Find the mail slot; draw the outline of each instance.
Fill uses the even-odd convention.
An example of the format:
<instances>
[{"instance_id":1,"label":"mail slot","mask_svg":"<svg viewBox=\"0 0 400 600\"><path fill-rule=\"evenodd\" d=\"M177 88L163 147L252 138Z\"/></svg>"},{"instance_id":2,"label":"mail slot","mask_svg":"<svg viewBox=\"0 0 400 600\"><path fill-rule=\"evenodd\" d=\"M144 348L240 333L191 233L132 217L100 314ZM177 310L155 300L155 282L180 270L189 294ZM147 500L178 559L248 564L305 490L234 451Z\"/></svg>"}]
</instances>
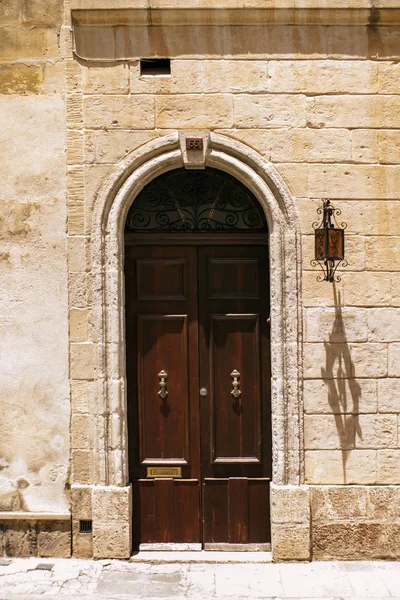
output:
<instances>
[{"instance_id":1,"label":"mail slot","mask_svg":"<svg viewBox=\"0 0 400 600\"><path fill-rule=\"evenodd\" d=\"M147 467L147 478L182 478L181 467Z\"/></svg>"}]
</instances>

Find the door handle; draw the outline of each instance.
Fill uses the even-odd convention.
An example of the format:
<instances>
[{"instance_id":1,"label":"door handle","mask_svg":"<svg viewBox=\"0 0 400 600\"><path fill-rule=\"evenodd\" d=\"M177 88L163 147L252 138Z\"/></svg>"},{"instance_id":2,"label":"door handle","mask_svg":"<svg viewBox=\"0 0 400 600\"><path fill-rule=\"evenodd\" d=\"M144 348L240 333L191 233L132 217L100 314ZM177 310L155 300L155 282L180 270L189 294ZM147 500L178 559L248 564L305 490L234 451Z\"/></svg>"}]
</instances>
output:
<instances>
[{"instance_id":1,"label":"door handle","mask_svg":"<svg viewBox=\"0 0 400 600\"><path fill-rule=\"evenodd\" d=\"M167 387L166 383L166 379L168 375L165 370L161 370L158 375L159 379L159 384L160 390L159 388L158 395L164 400L168 395Z\"/></svg>"},{"instance_id":2,"label":"door handle","mask_svg":"<svg viewBox=\"0 0 400 600\"><path fill-rule=\"evenodd\" d=\"M207 392L207 388L203 387L202 387L199 392L201 394L199 395L203 397L207 396L208 390Z\"/></svg>"},{"instance_id":3,"label":"door handle","mask_svg":"<svg viewBox=\"0 0 400 600\"><path fill-rule=\"evenodd\" d=\"M232 381L233 379L232 384L233 388L231 392L235 399L237 399L241 396L240 383L240 372L235 369L231 372Z\"/></svg>"}]
</instances>

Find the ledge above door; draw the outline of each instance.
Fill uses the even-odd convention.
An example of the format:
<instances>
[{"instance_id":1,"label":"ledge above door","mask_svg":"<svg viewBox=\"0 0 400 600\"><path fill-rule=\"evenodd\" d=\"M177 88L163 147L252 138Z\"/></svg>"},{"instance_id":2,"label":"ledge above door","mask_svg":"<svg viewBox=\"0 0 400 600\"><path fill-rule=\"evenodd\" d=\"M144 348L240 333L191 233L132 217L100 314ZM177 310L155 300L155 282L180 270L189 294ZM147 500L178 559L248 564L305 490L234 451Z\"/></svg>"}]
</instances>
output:
<instances>
[{"instance_id":1,"label":"ledge above door","mask_svg":"<svg viewBox=\"0 0 400 600\"><path fill-rule=\"evenodd\" d=\"M295 25L384 25L400 23L400 10L398 0L347 0L343 3L335 0L264 0L70 0L73 19L77 25L108 26L122 25L141 26L208 25L213 26L278 24Z\"/></svg>"}]
</instances>

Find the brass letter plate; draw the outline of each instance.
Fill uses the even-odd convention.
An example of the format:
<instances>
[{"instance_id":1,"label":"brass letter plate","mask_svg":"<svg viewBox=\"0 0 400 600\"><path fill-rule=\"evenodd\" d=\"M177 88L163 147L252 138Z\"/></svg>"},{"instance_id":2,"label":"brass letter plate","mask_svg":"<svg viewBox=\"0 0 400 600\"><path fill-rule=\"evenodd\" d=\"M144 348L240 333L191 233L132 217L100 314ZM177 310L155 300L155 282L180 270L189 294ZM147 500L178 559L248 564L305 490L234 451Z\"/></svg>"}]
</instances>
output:
<instances>
[{"instance_id":1,"label":"brass letter plate","mask_svg":"<svg viewBox=\"0 0 400 600\"><path fill-rule=\"evenodd\" d=\"M181 467L147 467L147 478L182 478Z\"/></svg>"}]
</instances>

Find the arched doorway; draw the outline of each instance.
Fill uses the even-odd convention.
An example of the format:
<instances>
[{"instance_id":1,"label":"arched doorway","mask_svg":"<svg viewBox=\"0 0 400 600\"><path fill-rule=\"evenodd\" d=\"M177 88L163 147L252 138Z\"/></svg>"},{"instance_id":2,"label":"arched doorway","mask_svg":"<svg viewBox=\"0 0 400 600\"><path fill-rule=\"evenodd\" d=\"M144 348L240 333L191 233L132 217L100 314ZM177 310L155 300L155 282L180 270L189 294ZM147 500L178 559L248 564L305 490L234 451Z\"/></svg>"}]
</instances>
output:
<instances>
[{"instance_id":1,"label":"arched doorway","mask_svg":"<svg viewBox=\"0 0 400 600\"><path fill-rule=\"evenodd\" d=\"M128 394L129 472L134 491L133 543L143 548L148 544L182 544L205 549L253 547L267 550L270 540L269 485L272 475L271 429L268 230L264 212L252 192L231 175L213 168L201 170L174 169L156 177L137 196L128 213L125 230L126 366Z\"/></svg>"},{"instance_id":2,"label":"arched doorway","mask_svg":"<svg viewBox=\"0 0 400 600\"><path fill-rule=\"evenodd\" d=\"M71 343L71 389L77 394L87 394L90 422L93 426L82 429L79 411L72 409L71 429L72 437L81 436L84 447L91 450L71 452L71 500L73 524L73 552L78 557L83 534L79 533L79 521L92 519L93 533L93 555L97 558L129 558L132 547L132 488L128 466L128 431L126 381L124 242L124 229L129 208L136 203L142 189L160 174L183 167L214 168L230 174L241 182L255 195L267 218L269 243L271 323L271 379L273 480L271 486L272 555L280 556L279 547L283 545L287 551L288 528L293 528L293 559L305 556L297 553L300 527L302 539L309 535L310 521L308 517L300 526L294 516L285 514L289 497L298 507L299 497L308 502L308 492L302 486L304 478L302 375L301 240L299 217L296 204L278 171L262 156L248 146L230 137L213 132L192 130L175 132L157 138L134 150L112 169L93 199L93 208L88 221L89 239L71 239L70 252L74 261L78 250L82 260L82 278L70 280L70 292L75 293L76 280L91 300L92 312L91 342L83 344ZM203 153L194 159L185 151L187 139L200 136L203 141ZM242 231L240 239L243 247L245 235Z\"/></svg>"}]
</instances>

